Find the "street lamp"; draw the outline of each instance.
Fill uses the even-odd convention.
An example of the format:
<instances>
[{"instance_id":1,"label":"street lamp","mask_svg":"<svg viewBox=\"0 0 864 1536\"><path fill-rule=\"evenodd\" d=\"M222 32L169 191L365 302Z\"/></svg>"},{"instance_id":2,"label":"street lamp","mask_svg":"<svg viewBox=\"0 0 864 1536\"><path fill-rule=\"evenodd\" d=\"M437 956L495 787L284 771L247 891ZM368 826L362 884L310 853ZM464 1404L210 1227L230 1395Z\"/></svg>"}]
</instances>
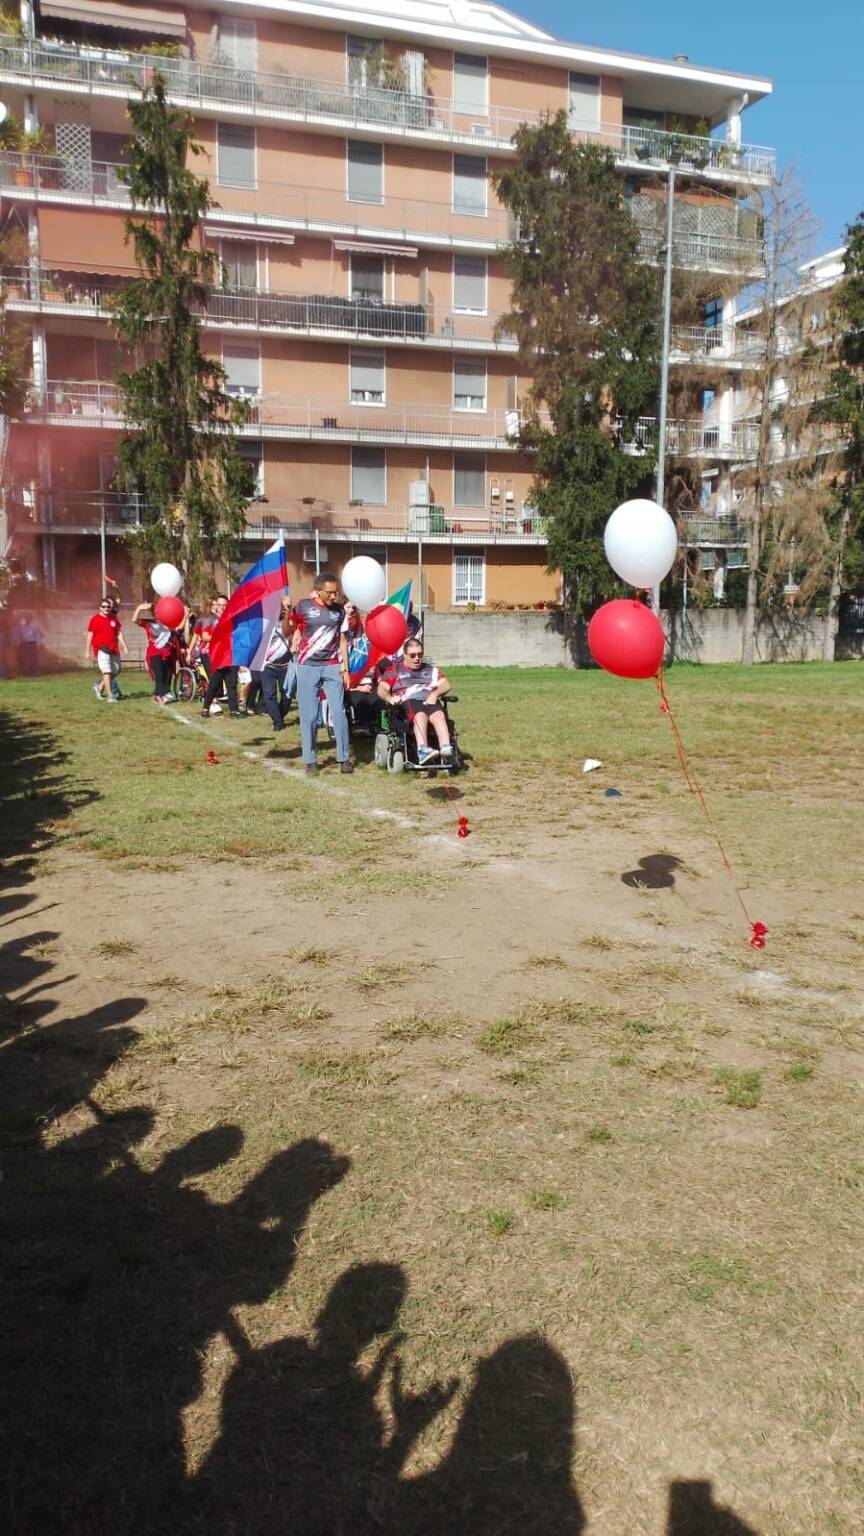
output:
<instances>
[{"instance_id":1,"label":"street lamp","mask_svg":"<svg viewBox=\"0 0 864 1536\"><path fill-rule=\"evenodd\" d=\"M680 160L680 151L670 150L667 177L666 238L664 263L660 394L658 420L658 444L656 478L656 502L665 507L666 489L666 462L667 406L671 328L671 308L675 184L676 168ZM660 590L658 585L652 591L652 607L657 614L660 608Z\"/></svg>"}]
</instances>

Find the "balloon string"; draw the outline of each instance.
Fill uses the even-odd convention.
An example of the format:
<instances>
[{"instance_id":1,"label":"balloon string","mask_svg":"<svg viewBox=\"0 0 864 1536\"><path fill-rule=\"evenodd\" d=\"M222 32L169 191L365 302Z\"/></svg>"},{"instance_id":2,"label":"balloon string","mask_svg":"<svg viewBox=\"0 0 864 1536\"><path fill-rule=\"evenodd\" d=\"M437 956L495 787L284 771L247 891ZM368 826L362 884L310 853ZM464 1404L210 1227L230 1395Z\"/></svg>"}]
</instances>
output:
<instances>
[{"instance_id":1,"label":"balloon string","mask_svg":"<svg viewBox=\"0 0 864 1536\"><path fill-rule=\"evenodd\" d=\"M747 923L755 932L755 927L742 894L732 865L727 853L719 830L705 798L704 794L687 757L686 749L666 691L661 668L655 677L665 713L668 715L674 738L683 775L690 791L697 797L707 822L717 844L720 854Z\"/></svg>"}]
</instances>

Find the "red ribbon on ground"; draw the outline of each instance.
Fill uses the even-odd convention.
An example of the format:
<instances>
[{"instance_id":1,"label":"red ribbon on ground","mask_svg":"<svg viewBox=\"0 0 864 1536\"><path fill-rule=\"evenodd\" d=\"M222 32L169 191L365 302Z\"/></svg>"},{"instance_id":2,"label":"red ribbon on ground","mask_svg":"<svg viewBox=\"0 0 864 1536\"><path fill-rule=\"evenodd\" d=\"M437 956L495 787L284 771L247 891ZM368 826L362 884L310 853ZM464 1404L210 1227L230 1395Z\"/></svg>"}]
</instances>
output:
<instances>
[{"instance_id":1,"label":"red ribbon on ground","mask_svg":"<svg viewBox=\"0 0 864 1536\"><path fill-rule=\"evenodd\" d=\"M750 915L720 833L695 774L688 760L685 746L666 692L661 668L655 677L661 698L661 709L669 718L683 775L688 787L698 800L718 848L744 916L751 931L749 942L754 949L765 949L767 929L762 922L754 921Z\"/></svg>"}]
</instances>

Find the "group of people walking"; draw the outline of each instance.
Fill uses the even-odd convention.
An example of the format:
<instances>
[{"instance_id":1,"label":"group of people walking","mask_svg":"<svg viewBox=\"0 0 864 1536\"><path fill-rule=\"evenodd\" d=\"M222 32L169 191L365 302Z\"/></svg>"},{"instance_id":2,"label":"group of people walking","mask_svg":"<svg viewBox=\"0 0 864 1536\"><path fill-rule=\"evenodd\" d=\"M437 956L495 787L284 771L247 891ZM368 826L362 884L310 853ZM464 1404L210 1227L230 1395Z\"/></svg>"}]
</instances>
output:
<instances>
[{"instance_id":1,"label":"group of people walking","mask_svg":"<svg viewBox=\"0 0 864 1536\"><path fill-rule=\"evenodd\" d=\"M451 751L446 713L440 703L450 688L446 677L424 659L420 624L413 614L409 617L408 637L400 655L368 670L353 687L349 664L350 646L362 633L362 619L353 604L342 601L336 576L321 571L310 596L293 603L284 598L279 619L270 636L260 672L250 674L241 699L240 667L211 665L210 641L228 600L218 595L208 603L209 611L197 617L188 614L181 629L172 631L157 619L152 604L140 603L131 618L147 635L145 658L154 686L154 699L162 705L174 702L173 677L180 660L202 669L208 678L200 714L209 719L224 691L230 718L256 711L259 696L276 732L283 731L291 698L297 692L301 752L307 775L319 772L317 741L326 703L340 773L354 772L350 751L349 710L357 727L373 733L383 704L404 706L412 722L421 766L440 756L446 763ZM105 596L87 626L87 654L94 657L101 676L94 689L99 699L110 704L121 698L118 681L122 654L129 655L115 598ZM435 744L429 738L430 725L435 733Z\"/></svg>"}]
</instances>

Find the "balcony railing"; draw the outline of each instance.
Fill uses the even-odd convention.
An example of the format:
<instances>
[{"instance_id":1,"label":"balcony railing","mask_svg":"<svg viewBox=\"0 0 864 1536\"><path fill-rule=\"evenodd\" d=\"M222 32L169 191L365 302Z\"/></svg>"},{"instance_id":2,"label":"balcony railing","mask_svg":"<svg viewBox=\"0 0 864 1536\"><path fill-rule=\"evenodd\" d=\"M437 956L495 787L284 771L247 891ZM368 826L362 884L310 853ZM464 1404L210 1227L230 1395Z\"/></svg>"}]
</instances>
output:
<instances>
[{"instance_id":1,"label":"balcony railing","mask_svg":"<svg viewBox=\"0 0 864 1536\"><path fill-rule=\"evenodd\" d=\"M707 423L697 418L667 421L666 450L671 456L717 459L749 460L755 456L758 447L759 431L758 422L751 420L734 421L730 423ZM655 417L639 417L636 423L632 438L622 445L631 453L643 453L657 440L658 424Z\"/></svg>"},{"instance_id":2,"label":"balcony railing","mask_svg":"<svg viewBox=\"0 0 864 1536\"><path fill-rule=\"evenodd\" d=\"M671 361L699 362L706 361L714 363L756 364L765 357L766 337L747 332L741 327L729 325L714 327L673 327L671 342Z\"/></svg>"},{"instance_id":3,"label":"balcony railing","mask_svg":"<svg viewBox=\"0 0 864 1536\"><path fill-rule=\"evenodd\" d=\"M34 88L43 85L55 90L124 99L151 82L157 70L164 76L172 101L198 111L229 112L233 116L274 121L329 125L388 136L508 150L520 124L538 125L543 111L498 107L468 111L448 99L357 83L339 83L271 71L243 69L222 55L211 60L175 59L82 45L4 39L0 49L0 79ZM764 147L651 128L584 122L570 115L570 128L575 138L608 146L619 161L635 168L677 164L688 171L750 181L770 179L775 169L775 151ZM550 101L549 111L565 104Z\"/></svg>"},{"instance_id":4,"label":"balcony railing","mask_svg":"<svg viewBox=\"0 0 864 1536\"><path fill-rule=\"evenodd\" d=\"M396 504L377 506L316 500L311 505L295 499L269 507L264 515L251 505L243 539L270 541L282 530L287 538L310 540L317 535L359 544L381 538L468 542L472 540L543 543L545 537L535 510L527 504L488 508L456 507L451 505L411 506ZM142 496L105 491L38 489L15 487L6 492L6 504L12 530L61 533L99 532L104 524L107 532L122 533L146 521L148 507Z\"/></svg>"},{"instance_id":5,"label":"balcony railing","mask_svg":"<svg viewBox=\"0 0 864 1536\"><path fill-rule=\"evenodd\" d=\"M408 403L395 405L355 404L342 397L300 396L276 393L244 397L249 407L249 421L237 430L241 436L377 444L426 444L440 447L514 449L522 421L518 410L457 410L446 406ZM125 426L119 392L112 382L49 380L42 393L32 389L25 415L32 420L50 420L53 424L85 427L118 428Z\"/></svg>"},{"instance_id":6,"label":"balcony railing","mask_svg":"<svg viewBox=\"0 0 864 1536\"><path fill-rule=\"evenodd\" d=\"M505 210L495 206L480 214L459 213L449 205L425 199L389 199L380 203L359 203L336 191L320 191L304 186L259 180L255 187L243 189L220 186L214 179L213 186L219 205L205 217L208 230L230 238L233 228L260 233L262 240L279 231L332 235L364 240L381 239L491 253L512 239L514 227ZM43 202L128 209L133 206L129 190L121 178L121 163L97 161L84 156L30 155L3 150L0 154L0 189L15 189L19 197Z\"/></svg>"},{"instance_id":7,"label":"balcony railing","mask_svg":"<svg viewBox=\"0 0 864 1536\"><path fill-rule=\"evenodd\" d=\"M681 542L693 547L726 548L745 548L749 542L746 527L735 517L708 518L697 516L683 518L679 524L679 534Z\"/></svg>"},{"instance_id":8,"label":"balcony railing","mask_svg":"<svg viewBox=\"0 0 864 1536\"><path fill-rule=\"evenodd\" d=\"M428 304L399 303L367 298L298 294L227 286L210 290L206 308L199 310L205 325L259 332L280 332L317 336L328 335L391 343L428 344L444 348L518 350L513 338L494 338L500 312L474 315ZM11 269L6 278L9 305L13 312L17 308L72 312L83 318L110 318L122 282L110 286L88 282L78 273L49 272L36 266Z\"/></svg>"}]
</instances>

